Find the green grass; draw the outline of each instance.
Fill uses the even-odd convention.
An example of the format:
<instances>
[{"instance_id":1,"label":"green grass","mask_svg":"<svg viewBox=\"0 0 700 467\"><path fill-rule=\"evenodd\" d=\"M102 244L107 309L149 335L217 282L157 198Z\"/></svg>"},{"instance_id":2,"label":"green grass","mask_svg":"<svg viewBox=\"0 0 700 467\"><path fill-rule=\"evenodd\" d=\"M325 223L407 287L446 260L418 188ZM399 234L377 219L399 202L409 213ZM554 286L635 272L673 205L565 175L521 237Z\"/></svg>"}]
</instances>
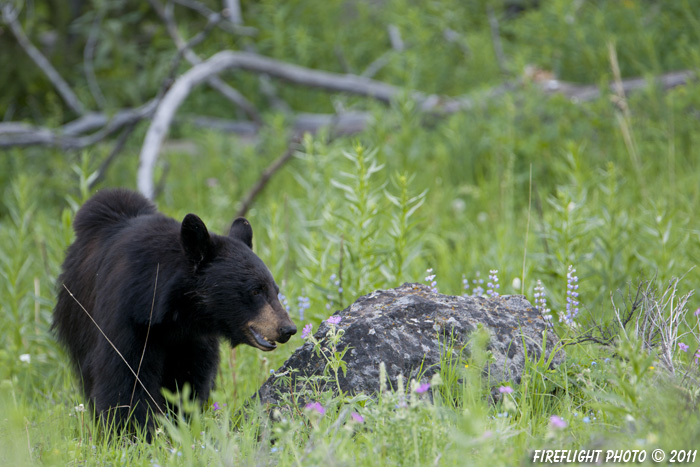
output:
<instances>
[{"instance_id":1,"label":"green grass","mask_svg":"<svg viewBox=\"0 0 700 467\"><path fill-rule=\"evenodd\" d=\"M530 88L486 102L470 111L426 122L410 102L400 100L387 108L353 98L337 98L347 108L370 108L376 123L355 138L306 137L296 157L275 176L247 215L255 231L254 247L279 282L297 325L314 324L374 289L422 281L432 267L441 293L463 294L462 281L498 268L502 294L525 293L532 302L537 278L544 284L550 308L564 314L568 265L578 270L581 311L576 328L554 324L565 345L565 362L552 371L545 362L531 358L521 382L494 404L480 372L488 356L482 335L475 335L470 359L443 361L441 384L431 387L433 399L411 392L411 381L405 381L406 394L389 391L370 399L311 394L326 410L323 416L300 408L271 419L249 397L302 341L299 335L273 353L222 346L222 363L211 402L203 410L184 408L190 419L165 421L154 442L108 437L79 406L85 403L65 355L49 332L60 264L73 236L70 224L77 208L89 196L88 181L110 149L107 143L76 155L48 149L13 149L0 154L0 439L0 464L257 465L529 465L533 449L646 449L693 449L700 438L698 366L693 357L700 343L696 296L678 310L679 298L700 288L700 182L698 114L700 86L697 82L663 93L651 86L627 98L625 115L606 98L579 105L557 96L547 98ZM343 1L279 2L269 0L251 6L247 18L263 31L256 44L261 53L309 66L338 71L338 49L356 72L386 48L385 24L399 25L409 48L392 57L377 78L421 90L456 95L487 87L499 81L483 2L387 2L387 8L363 1L349 14ZM500 24L505 50L514 74L528 62L556 72L562 79L599 84L611 79L607 43L615 44L624 77L700 67L696 46L700 9L695 2L582 2L556 0ZM193 144L197 151L164 150L158 174L167 173L158 208L177 219L195 211L213 231L225 231L241 199L267 165L286 149L285 119L269 110L265 117L271 126L254 145L231 136L180 125L170 136ZM677 335L650 349L643 333L615 328L616 312L631 304L626 291L644 281L649 279L657 298L647 297L638 314L679 322ZM146 129L140 126L101 186L134 186L138 150ZM279 85L280 94L295 110L330 111L333 102L323 93ZM573 342L598 322L617 336L612 346ZM216 97L203 92L189 99L186 110L225 113ZM231 81L263 107L255 79L236 75ZM210 52L224 44L237 47L244 40L216 37L202 46ZM446 43L441 31L447 28L461 32L459 43ZM300 320L297 297L308 296L311 306ZM681 278L671 301L662 296L673 278ZM557 429L549 423L553 414L566 420L567 428ZM331 278L342 266L342 293Z\"/></svg>"}]
</instances>

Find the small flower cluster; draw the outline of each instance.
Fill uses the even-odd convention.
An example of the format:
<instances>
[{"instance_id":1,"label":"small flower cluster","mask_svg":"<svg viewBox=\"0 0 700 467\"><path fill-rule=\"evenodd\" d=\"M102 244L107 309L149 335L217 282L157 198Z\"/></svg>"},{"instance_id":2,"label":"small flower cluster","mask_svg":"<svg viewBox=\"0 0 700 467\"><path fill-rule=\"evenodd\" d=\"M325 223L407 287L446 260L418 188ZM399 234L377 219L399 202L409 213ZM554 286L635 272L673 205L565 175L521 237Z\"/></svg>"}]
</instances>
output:
<instances>
[{"instance_id":1,"label":"small flower cluster","mask_svg":"<svg viewBox=\"0 0 700 467\"><path fill-rule=\"evenodd\" d=\"M431 385L430 384L430 383L425 382L427 383L422 383L415 388L415 392L419 394L421 394L427 392Z\"/></svg>"},{"instance_id":2,"label":"small flower cluster","mask_svg":"<svg viewBox=\"0 0 700 467\"><path fill-rule=\"evenodd\" d=\"M473 285L472 292L473 290L472 296L482 296L485 291L481 284L483 284L484 280L480 278L480 273L477 271L475 275L477 277L471 281ZM468 291L470 287L470 282L463 273L462 278L463 292L463 296L465 297L469 296Z\"/></svg>"},{"instance_id":3,"label":"small flower cluster","mask_svg":"<svg viewBox=\"0 0 700 467\"><path fill-rule=\"evenodd\" d=\"M341 322L342 318L342 317L338 315L333 315L335 316L331 316L326 320L328 324L333 325L337 325Z\"/></svg>"},{"instance_id":4,"label":"small flower cluster","mask_svg":"<svg viewBox=\"0 0 700 467\"><path fill-rule=\"evenodd\" d=\"M489 270L489 274L488 278L489 282L487 284L487 294L492 297L495 298L499 296L499 294L497 291L500 287L498 276L498 270Z\"/></svg>"},{"instance_id":5,"label":"small flower cluster","mask_svg":"<svg viewBox=\"0 0 700 467\"><path fill-rule=\"evenodd\" d=\"M302 295L298 297L298 304L299 314L300 320L304 321L304 311L310 308L310 300L307 296Z\"/></svg>"},{"instance_id":6,"label":"small flower cluster","mask_svg":"<svg viewBox=\"0 0 700 467\"><path fill-rule=\"evenodd\" d=\"M484 279L480 278L480 272L477 271L475 275L476 275L476 278L472 280L473 285L474 283L473 292L473 296L482 296L484 293L484 289L482 286L483 282L484 284Z\"/></svg>"},{"instance_id":7,"label":"small flower cluster","mask_svg":"<svg viewBox=\"0 0 700 467\"><path fill-rule=\"evenodd\" d=\"M338 295L342 294L344 288L341 286L341 282L337 275L334 272L329 278L331 285L331 290L333 289L337 290ZM330 292L326 297L328 301L326 304L326 308L329 312L333 306L332 304L335 300L336 296L335 298Z\"/></svg>"},{"instance_id":8,"label":"small flower cluster","mask_svg":"<svg viewBox=\"0 0 700 467\"><path fill-rule=\"evenodd\" d=\"M462 274L462 278L463 292L464 290L463 296L468 296L468 294L467 292L470 286L469 285L469 281L466 277L465 274Z\"/></svg>"},{"instance_id":9,"label":"small flower cluster","mask_svg":"<svg viewBox=\"0 0 700 467\"><path fill-rule=\"evenodd\" d=\"M551 311L547 306L547 301L545 291L542 282L538 279L534 290L535 306L536 310L538 311L545 321L549 327L552 327L552 323L553 317Z\"/></svg>"},{"instance_id":10,"label":"small flower cluster","mask_svg":"<svg viewBox=\"0 0 700 467\"><path fill-rule=\"evenodd\" d=\"M220 405L218 402L214 402L212 405L212 409L215 411L221 410L222 408L227 406L227 404L225 403Z\"/></svg>"},{"instance_id":11,"label":"small flower cluster","mask_svg":"<svg viewBox=\"0 0 700 467\"><path fill-rule=\"evenodd\" d=\"M567 295L566 314L560 318L560 321L566 322L570 326L574 324L576 318L579 312L578 289L578 278L575 274L576 270L570 264L567 274Z\"/></svg>"},{"instance_id":12,"label":"small flower cluster","mask_svg":"<svg viewBox=\"0 0 700 467\"><path fill-rule=\"evenodd\" d=\"M341 394L343 393L338 376L338 373L341 368L345 368L345 364L343 358L348 349L347 347L339 351L338 346L345 332L345 330L338 327L343 318L338 315L332 315L325 320L329 326L324 337L317 339L313 334L313 327L310 323L304 326L301 337L309 343L313 344L315 353L326 361L326 370L332 371L338 389Z\"/></svg>"},{"instance_id":13,"label":"small flower cluster","mask_svg":"<svg viewBox=\"0 0 700 467\"><path fill-rule=\"evenodd\" d=\"M597 420L597 418L593 412L591 410L590 415L584 415L582 418L582 422L587 424L592 422L593 421ZM578 417L579 413L574 411L573 415L574 417Z\"/></svg>"},{"instance_id":14,"label":"small flower cluster","mask_svg":"<svg viewBox=\"0 0 700 467\"><path fill-rule=\"evenodd\" d=\"M434 269L430 268L425 271L427 272L428 276L425 277L425 281L430 284L429 285L433 293L438 293L437 282L435 279L437 275L433 274L433 270Z\"/></svg>"},{"instance_id":15,"label":"small flower cluster","mask_svg":"<svg viewBox=\"0 0 700 467\"><path fill-rule=\"evenodd\" d=\"M305 325L303 329L301 337L304 339L308 338L312 333L313 329L313 325L309 323L310 324Z\"/></svg>"},{"instance_id":16,"label":"small flower cluster","mask_svg":"<svg viewBox=\"0 0 700 467\"><path fill-rule=\"evenodd\" d=\"M278 293L278 299L284 308L287 313L289 313L289 309L288 300L286 296L282 293Z\"/></svg>"},{"instance_id":17,"label":"small flower cluster","mask_svg":"<svg viewBox=\"0 0 700 467\"><path fill-rule=\"evenodd\" d=\"M566 428L568 425L566 421L560 417L556 415L554 415L550 417L550 424L553 428L560 429Z\"/></svg>"},{"instance_id":18,"label":"small flower cluster","mask_svg":"<svg viewBox=\"0 0 700 467\"><path fill-rule=\"evenodd\" d=\"M313 403L308 403L305 407L306 410L315 412L321 415L324 415L326 410L325 409L319 402L311 402Z\"/></svg>"},{"instance_id":19,"label":"small flower cluster","mask_svg":"<svg viewBox=\"0 0 700 467\"><path fill-rule=\"evenodd\" d=\"M325 415L326 410L321 403L315 401L309 403L305 406L305 410L311 413L315 413L321 416ZM360 424L364 422L364 417L356 412L352 412L351 417L353 421Z\"/></svg>"}]
</instances>

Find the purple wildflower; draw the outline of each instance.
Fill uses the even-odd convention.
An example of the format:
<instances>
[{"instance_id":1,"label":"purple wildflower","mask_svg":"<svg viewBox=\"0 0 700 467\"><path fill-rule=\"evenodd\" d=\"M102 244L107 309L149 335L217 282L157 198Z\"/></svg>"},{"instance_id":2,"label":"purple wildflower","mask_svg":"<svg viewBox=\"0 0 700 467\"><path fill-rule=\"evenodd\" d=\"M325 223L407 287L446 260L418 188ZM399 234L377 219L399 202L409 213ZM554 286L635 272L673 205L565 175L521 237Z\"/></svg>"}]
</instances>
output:
<instances>
[{"instance_id":1,"label":"purple wildflower","mask_svg":"<svg viewBox=\"0 0 700 467\"><path fill-rule=\"evenodd\" d=\"M430 384L428 383L421 383L417 388L416 386L415 392L421 394L421 393L425 393L430 388Z\"/></svg>"},{"instance_id":2,"label":"purple wildflower","mask_svg":"<svg viewBox=\"0 0 700 467\"><path fill-rule=\"evenodd\" d=\"M567 274L567 294L566 314L560 318L560 321L565 321L568 325L572 326L579 312L578 289L578 277L574 275L576 271L570 264Z\"/></svg>"},{"instance_id":3,"label":"purple wildflower","mask_svg":"<svg viewBox=\"0 0 700 467\"><path fill-rule=\"evenodd\" d=\"M213 406L212 407L214 411L220 410L221 407L219 406L218 402L214 402Z\"/></svg>"},{"instance_id":4,"label":"purple wildflower","mask_svg":"<svg viewBox=\"0 0 700 467\"><path fill-rule=\"evenodd\" d=\"M327 319L327 323L333 325L338 325L341 321L341 316L335 315L333 316L332 316Z\"/></svg>"},{"instance_id":5,"label":"purple wildflower","mask_svg":"<svg viewBox=\"0 0 700 467\"><path fill-rule=\"evenodd\" d=\"M502 386L500 387L499 388L499 392L509 394L513 392L513 388L509 386Z\"/></svg>"},{"instance_id":6,"label":"purple wildflower","mask_svg":"<svg viewBox=\"0 0 700 467\"><path fill-rule=\"evenodd\" d=\"M359 414L355 412L353 412L352 411L351 416L355 422L359 423L363 423L364 421L364 417L363 417Z\"/></svg>"},{"instance_id":7,"label":"purple wildflower","mask_svg":"<svg viewBox=\"0 0 700 467\"><path fill-rule=\"evenodd\" d=\"M700 308L698 308L694 313L695 316L699 318L700 318Z\"/></svg>"},{"instance_id":8,"label":"purple wildflower","mask_svg":"<svg viewBox=\"0 0 700 467\"><path fill-rule=\"evenodd\" d=\"M318 402L312 402L314 403L310 403L305 406L305 409L308 410L314 411L322 415L326 414L325 413L325 408Z\"/></svg>"},{"instance_id":9,"label":"purple wildflower","mask_svg":"<svg viewBox=\"0 0 700 467\"><path fill-rule=\"evenodd\" d=\"M684 343L680 342L679 341L678 345L681 351L686 352L688 351L689 347L690 346Z\"/></svg>"},{"instance_id":10,"label":"purple wildflower","mask_svg":"<svg viewBox=\"0 0 700 467\"><path fill-rule=\"evenodd\" d=\"M312 324L308 324L304 326L301 337L304 339L308 338L311 334L312 333L313 325Z\"/></svg>"},{"instance_id":11,"label":"purple wildflower","mask_svg":"<svg viewBox=\"0 0 700 467\"><path fill-rule=\"evenodd\" d=\"M534 289L535 307L550 328L553 327L552 322L553 318L551 310L547 306L547 301L544 286L539 278Z\"/></svg>"},{"instance_id":12,"label":"purple wildflower","mask_svg":"<svg viewBox=\"0 0 700 467\"><path fill-rule=\"evenodd\" d=\"M278 299L284 308L287 313L289 313L288 299L287 298L282 292L278 293Z\"/></svg>"},{"instance_id":13,"label":"purple wildflower","mask_svg":"<svg viewBox=\"0 0 700 467\"><path fill-rule=\"evenodd\" d=\"M488 277L489 282L487 284L487 294L492 297L497 297L500 295L497 291L500 287L498 276L498 270L489 270L490 273Z\"/></svg>"},{"instance_id":14,"label":"purple wildflower","mask_svg":"<svg viewBox=\"0 0 700 467\"><path fill-rule=\"evenodd\" d=\"M467 292L469 288L469 281L463 273L462 278L463 289L464 291L463 296L468 296L468 294Z\"/></svg>"},{"instance_id":15,"label":"purple wildflower","mask_svg":"<svg viewBox=\"0 0 700 467\"><path fill-rule=\"evenodd\" d=\"M434 293L438 293L437 282L435 279L437 275L433 274L433 270L434 269L430 268L425 271L429 274L425 277L425 281L428 282L432 292Z\"/></svg>"},{"instance_id":16,"label":"purple wildflower","mask_svg":"<svg viewBox=\"0 0 700 467\"><path fill-rule=\"evenodd\" d=\"M299 314L300 320L304 321L304 311L310 308L310 300L307 296L302 295L298 297L298 304Z\"/></svg>"},{"instance_id":17,"label":"purple wildflower","mask_svg":"<svg viewBox=\"0 0 700 467\"><path fill-rule=\"evenodd\" d=\"M483 284L484 280L480 278L480 273L478 270L475 274L476 278L472 280L473 285L474 283L473 292L473 296L482 296L484 292L484 290L481 284Z\"/></svg>"},{"instance_id":18,"label":"purple wildflower","mask_svg":"<svg viewBox=\"0 0 700 467\"><path fill-rule=\"evenodd\" d=\"M696 352L695 356L694 354L695 359L695 363L698 364L698 362L700 359L700 350L699 348Z\"/></svg>"},{"instance_id":19,"label":"purple wildflower","mask_svg":"<svg viewBox=\"0 0 700 467\"><path fill-rule=\"evenodd\" d=\"M560 417L556 415L554 415L550 417L550 423L552 427L560 429L566 428L568 426L567 422Z\"/></svg>"}]
</instances>

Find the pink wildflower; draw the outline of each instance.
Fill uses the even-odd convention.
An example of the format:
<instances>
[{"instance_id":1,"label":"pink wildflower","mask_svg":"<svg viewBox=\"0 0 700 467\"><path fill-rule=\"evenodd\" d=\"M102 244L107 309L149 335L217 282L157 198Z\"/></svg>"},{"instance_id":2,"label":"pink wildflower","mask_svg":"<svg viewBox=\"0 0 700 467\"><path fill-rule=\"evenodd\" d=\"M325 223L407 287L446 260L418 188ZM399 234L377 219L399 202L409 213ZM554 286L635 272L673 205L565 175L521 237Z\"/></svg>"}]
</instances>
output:
<instances>
[{"instance_id":1,"label":"pink wildflower","mask_svg":"<svg viewBox=\"0 0 700 467\"><path fill-rule=\"evenodd\" d=\"M325 408L318 402L312 402L314 403L310 403L305 406L305 409L313 411L315 411L320 414L323 415L325 414Z\"/></svg>"},{"instance_id":2,"label":"pink wildflower","mask_svg":"<svg viewBox=\"0 0 700 467\"><path fill-rule=\"evenodd\" d=\"M416 387L415 392L421 394L421 393L425 393L430 388L430 384L428 383L423 383Z\"/></svg>"},{"instance_id":3,"label":"pink wildflower","mask_svg":"<svg viewBox=\"0 0 700 467\"><path fill-rule=\"evenodd\" d=\"M550 419L550 423L552 427L560 429L566 428L568 424L567 423L567 422L560 417L556 415L553 415Z\"/></svg>"},{"instance_id":4,"label":"pink wildflower","mask_svg":"<svg viewBox=\"0 0 700 467\"><path fill-rule=\"evenodd\" d=\"M341 321L341 316L335 315L333 316L332 316L327 319L327 323L333 325L338 325Z\"/></svg>"},{"instance_id":5,"label":"pink wildflower","mask_svg":"<svg viewBox=\"0 0 700 467\"><path fill-rule=\"evenodd\" d=\"M684 343L680 342L679 341L678 345L681 351L686 352L688 351L689 347L690 346Z\"/></svg>"},{"instance_id":6,"label":"pink wildflower","mask_svg":"<svg viewBox=\"0 0 700 467\"><path fill-rule=\"evenodd\" d=\"M364 422L364 418L359 414L355 412L353 412L352 411L351 416L355 422L359 423L363 423Z\"/></svg>"},{"instance_id":7,"label":"pink wildflower","mask_svg":"<svg viewBox=\"0 0 700 467\"><path fill-rule=\"evenodd\" d=\"M304 326L301 337L304 339L305 339L310 336L312 332L313 326L312 324L308 324Z\"/></svg>"},{"instance_id":8,"label":"pink wildflower","mask_svg":"<svg viewBox=\"0 0 700 467\"><path fill-rule=\"evenodd\" d=\"M500 387L499 388L499 392L509 394L513 392L513 388L509 386L502 386Z\"/></svg>"}]
</instances>

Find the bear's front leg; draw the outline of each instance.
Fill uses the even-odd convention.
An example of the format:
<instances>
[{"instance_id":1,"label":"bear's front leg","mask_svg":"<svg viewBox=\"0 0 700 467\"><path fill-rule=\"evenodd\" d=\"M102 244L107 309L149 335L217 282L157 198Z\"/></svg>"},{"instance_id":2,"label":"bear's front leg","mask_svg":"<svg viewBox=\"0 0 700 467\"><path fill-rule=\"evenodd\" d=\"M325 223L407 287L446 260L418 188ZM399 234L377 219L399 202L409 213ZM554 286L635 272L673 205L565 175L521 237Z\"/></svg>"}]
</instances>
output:
<instances>
[{"instance_id":1,"label":"bear's front leg","mask_svg":"<svg viewBox=\"0 0 700 467\"><path fill-rule=\"evenodd\" d=\"M124 361L111 346L102 346L99 350L100 358L95 359L93 371L101 373L99 377L93 377L94 382L91 397L97 414L108 429L115 428L120 432L130 425L148 428L149 436L154 427L156 415L165 413L165 401L160 391L163 360L161 353L157 347L147 348L142 361L140 352L131 352L123 353ZM138 380L134 374L138 374Z\"/></svg>"},{"instance_id":2,"label":"bear's front leg","mask_svg":"<svg viewBox=\"0 0 700 467\"><path fill-rule=\"evenodd\" d=\"M212 336L196 337L181 341L168 349L163 382L164 387L173 392L181 391L187 385L190 389L192 397L198 399L202 404L208 400L214 383L219 364L219 351L220 343L219 338Z\"/></svg>"}]
</instances>

